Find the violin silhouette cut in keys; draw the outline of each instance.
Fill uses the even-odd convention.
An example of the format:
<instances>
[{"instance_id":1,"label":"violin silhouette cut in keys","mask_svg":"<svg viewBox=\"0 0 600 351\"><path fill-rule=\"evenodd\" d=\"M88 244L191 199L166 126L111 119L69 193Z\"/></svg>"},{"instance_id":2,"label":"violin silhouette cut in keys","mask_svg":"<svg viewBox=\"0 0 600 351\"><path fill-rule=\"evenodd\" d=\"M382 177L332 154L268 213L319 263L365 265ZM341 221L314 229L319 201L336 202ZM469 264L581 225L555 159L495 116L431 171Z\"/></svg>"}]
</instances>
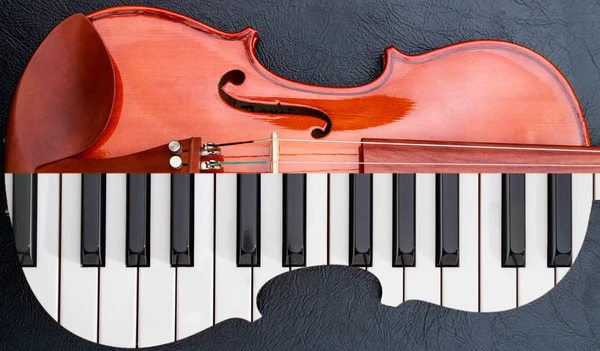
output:
<instances>
[{"instance_id":1,"label":"violin silhouette cut in keys","mask_svg":"<svg viewBox=\"0 0 600 351\"><path fill-rule=\"evenodd\" d=\"M31 59L17 87L10 112L6 141L7 196L18 256L35 296L53 318L75 335L105 345L146 347L180 340L233 316L255 321L265 308L256 308L258 289L273 277L296 267L336 264L364 267L381 279L388 306L413 298L473 312L478 293L478 262L480 254L483 283L481 312L511 310L552 290L568 270L581 245L590 202L599 187L592 173L600 168L578 101L567 81L551 63L531 50L507 42L477 41L457 44L412 57L390 48L385 51L383 73L372 82L358 87L330 88L296 83L272 74L261 65L253 52L258 38L253 29L227 34L179 14L147 7L118 7L68 18L51 32ZM462 296L451 301L439 287L452 274ZM373 278L349 269L322 268L366 283ZM431 311L453 317L446 309L419 302L405 307ZM533 289L524 296L514 294L527 283ZM525 227L523 212L537 225ZM482 326L488 320L474 317ZM319 274L318 267L305 274ZM310 174L294 179L298 172Z\"/></svg>"}]
</instances>

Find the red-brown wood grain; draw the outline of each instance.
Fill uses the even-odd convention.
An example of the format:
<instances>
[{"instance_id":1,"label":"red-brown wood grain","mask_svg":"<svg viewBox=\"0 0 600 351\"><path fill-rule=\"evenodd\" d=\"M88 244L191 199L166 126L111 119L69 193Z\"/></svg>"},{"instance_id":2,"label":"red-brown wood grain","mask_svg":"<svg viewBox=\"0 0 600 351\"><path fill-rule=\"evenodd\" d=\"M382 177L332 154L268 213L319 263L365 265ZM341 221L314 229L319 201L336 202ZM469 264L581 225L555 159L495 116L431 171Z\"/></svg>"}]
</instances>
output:
<instances>
[{"instance_id":1,"label":"red-brown wood grain","mask_svg":"<svg viewBox=\"0 0 600 351\"><path fill-rule=\"evenodd\" d=\"M279 172L359 172L360 142L363 138L429 140L452 142L589 146L589 136L577 98L565 78L549 61L528 49L511 43L495 41L476 41L457 44L410 57L390 47L383 54L384 68L379 77L363 86L334 88L309 85L291 81L270 72L259 62L254 52L258 37L255 30L248 28L237 33L225 33L187 17L169 11L144 7L117 7L96 12L87 16L97 31L112 59L116 82L114 107L105 131L95 144L77 157L84 159L102 159L126 156L176 140L199 137L205 142L223 143L247 140L268 139L274 131L281 139ZM269 142L222 147L225 162L269 161ZM269 172L269 164L249 165L223 165L224 172ZM325 137L315 139L311 133L316 129L324 130L327 121L313 116L329 117L331 129ZM255 112L239 107L243 105L253 105ZM224 79L228 73L234 78Z\"/></svg>"}]
</instances>

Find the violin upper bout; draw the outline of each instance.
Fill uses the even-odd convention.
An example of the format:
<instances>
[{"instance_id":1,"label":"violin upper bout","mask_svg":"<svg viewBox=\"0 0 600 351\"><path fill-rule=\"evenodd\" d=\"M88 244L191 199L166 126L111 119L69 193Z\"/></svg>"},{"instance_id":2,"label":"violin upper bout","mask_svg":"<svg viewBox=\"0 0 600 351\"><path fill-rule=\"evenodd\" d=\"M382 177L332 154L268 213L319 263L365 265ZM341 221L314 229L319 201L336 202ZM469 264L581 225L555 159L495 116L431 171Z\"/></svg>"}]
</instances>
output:
<instances>
[{"instance_id":1,"label":"violin upper bout","mask_svg":"<svg viewBox=\"0 0 600 351\"><path fill-rule=\"evenodd\" d=\"M70 17L57 26L44 40L34 54L23 73L14 94L9 116L6 140L6 158L5 171L11 173L32 173L41 165L78 154L90 147L101 136L107 125L112 112L115 96L115 74L111 58L100 37L92 25L85 16L78 14Z\"/></svg>"}]
</instances>

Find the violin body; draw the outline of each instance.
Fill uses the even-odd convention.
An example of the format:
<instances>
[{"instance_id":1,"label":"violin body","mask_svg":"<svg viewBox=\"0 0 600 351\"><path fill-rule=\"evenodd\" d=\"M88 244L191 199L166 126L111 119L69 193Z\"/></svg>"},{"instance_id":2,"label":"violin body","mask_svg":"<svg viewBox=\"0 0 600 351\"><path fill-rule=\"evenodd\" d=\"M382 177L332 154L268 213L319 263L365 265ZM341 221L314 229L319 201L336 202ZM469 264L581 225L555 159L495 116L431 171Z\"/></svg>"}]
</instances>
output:
<instances>
[{"instance_id":1,"label":"violin body","mask_svg":"<svg viewBox=\"0 0 600 351\"><path fill-rule=\"evenodd\" d=\"M358 172L361 155L360 141L366 138L522 145L557 145L590 146L590 139L577 98L565 78L549 61L528 49L511 43L492 41L476 41L457 44L410 57L391 47L383 54L384 67L379 77L363 86L331 88L294 82L271 73L258 61L254 50L259 37L251 27L236 33L225 33L187 17L164 10L144 7L118 7L69 18L50 34L30 62L16 91L9 121L6 170L10 173L57 171L127 171L127 165L118 168L87 167L95 162L135 154L181 139L196 138L217 144L270 138L274 131L282 141L279 145L279 172ZM81 60L95 59L88 70L85 84L77 81L77 73L73 73L74 86L89 86L86 93L70 90L60 106L39 106L38 110L56 112L36 114L44 123L31 123L31 105L54 104L61 89L45 88L42 75L52 75L52 71L32 70L41 59L47 67L58 64L62 51L78 50L71 57ZM236 173L245 172L260 173L269 172L269 165L259 163L269 159L271 145L267 141L223 147L217 160L238 163L224 165L218 172ZM48 150L51 141L40 144L39 137L29 138L39 124L45 127L44 133L64 136L89 130L76 147L65 147L42 158L39 150ZM95 42L106 50L96 49L94 55L82 55L88 49L84 43L74 43L71 48L56 49L49 44L66 32L87 30L85 43ZM79 127L76 123L91 117L86 111L94 111L94 119ZM78 63L63 69L76 71L86 63ZM59 147L68 142L54 140L51 144ZM100 87L90 82L106 82ZM33 81L37 94L31 93ZM67 159L70 166L62 168Z\"/></svg>"}]
</instances>

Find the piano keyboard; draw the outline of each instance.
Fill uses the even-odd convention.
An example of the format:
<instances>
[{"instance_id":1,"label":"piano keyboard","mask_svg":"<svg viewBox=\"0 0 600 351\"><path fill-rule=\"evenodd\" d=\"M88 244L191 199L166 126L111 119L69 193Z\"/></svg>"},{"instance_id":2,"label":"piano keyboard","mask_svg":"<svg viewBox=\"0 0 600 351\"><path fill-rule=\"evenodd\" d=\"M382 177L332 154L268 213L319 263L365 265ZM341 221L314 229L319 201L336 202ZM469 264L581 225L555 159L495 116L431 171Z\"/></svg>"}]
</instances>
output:
<instances>
[{"instance_id":1,"label":"piano keyboard","mask_svg":"<svg viewBox=\"0 0 600 351\"><path fill-rule=\"evenodd\" d=\"M552 288L566 273L584 241L592 199L600 196L593 174L553 175L537 174L517 175L483 174L438 175L434 174L400 175L376 174L243 175L227 174L172 175L168 174L136 175L113 174L103 175L56 174L6 175L7 198L20 262L32 290L47 312L66 329L88 340L110 346L147 347L182 339L227 319L236 317L252 321L261 317L256 305L256 294L267 281L279 274L306 266L334 264L358 266L376 275L383 286L382 303L393 306L413 298L457 309L484 312L506 310L527 304Z\"/></svg>"}]
</instances>

